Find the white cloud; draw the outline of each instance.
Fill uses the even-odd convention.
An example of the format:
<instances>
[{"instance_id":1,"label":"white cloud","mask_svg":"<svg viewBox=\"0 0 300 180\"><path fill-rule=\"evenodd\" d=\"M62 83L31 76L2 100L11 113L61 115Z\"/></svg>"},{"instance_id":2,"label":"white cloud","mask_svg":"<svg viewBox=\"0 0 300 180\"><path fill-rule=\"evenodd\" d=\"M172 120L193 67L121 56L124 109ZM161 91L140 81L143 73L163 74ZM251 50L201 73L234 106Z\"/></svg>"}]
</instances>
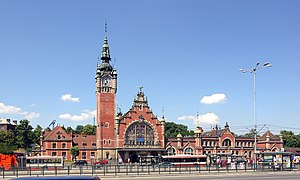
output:
<instances>
[{"instance_id":1,"label":"white cloud","mask_svg":"<svg viewBox=\"0 0 300 180\"><path fill-rule=\"evenodd\" d=\"M220 120L218 116L216 114L212 113L207 113L205 114L197 116L199 117L194 119L194 124L197 126L203 126L203 124L218 124Z\"/></svg>"},{"instance_id":2,"label":"white cloud","mask_svg":"<svg viewBox=\"0 0 300 180\"><path fill-rule=\"evenodd\" d=\"M63 101L78 102L80 102L80 98L72 97L72 95L70 94L66 94L62 95L60 99Z\"/></svg>"},{"instance_id":3,"label":"white cloud","mask_svg":"<svg viewBox=\"0 0 300 180\"><path fill-rule=\"evenodd\" d=\"M68 113L62 114L59 115L60 120L61 119L75 121L82 121L87 120L93 118L96 114L96 110L91 111L87 110L83 110L83 112L79 115L72 115Z\"/></svg>"},{"instance_id":4,"label":"white cloud","mask_svg":"<svg viewBox=\"0 0 300 180\"><path fill-rule=\"evenodd\" d=\"M24 118L29 120L34 119L40 117L40 114L35 112L24 112L22 113L26 116Z\"/></svg>"},{"instance_id":5,"label":"white cloud","mask_svg":"<svg viewBox=\"0 0 300 180\"><path fill-rule=\"evenodd\" d=\"M176 119L180 120L194 120L195 118L195 116L181 116Z\"/></svg>"},{"instance_id":6,"label":"white cloud","mask_svg":"<svg viewBox=\"0 0 300 180\"><path fill-rule=\"evenodd\" d=\"M40 116L40 114L35 112L30 112L22 111L22 109L21 108L9 105L5 105L4 103L0 103L0 114L15 114L22 115L24 119L26 119L30 120L36 118Z\"/></svg>"},{"instance_id":7,"label":"white cloud","mask_svg":"<svg viewBox=\"0 0 300 180\"><path fill-rule=\"evenodd\" d=\"M227 99L225 94L217 93L215 94L213 94L209 96L205 96L201 99L201 103L206 104L210 104L221 103L225 103L225 102Z\"/></svg>"},{"instance_id":8,"label":"white cloud","mask_svg":"<svg viewBox=\"0 0 300 180\"><path fill-rule=\"evenodd\" d=\"M5 105L4 103L0 103L0 114L19 114L21 112L21 108L15 107L16 106Z\"/></svg>"}]
</instances>

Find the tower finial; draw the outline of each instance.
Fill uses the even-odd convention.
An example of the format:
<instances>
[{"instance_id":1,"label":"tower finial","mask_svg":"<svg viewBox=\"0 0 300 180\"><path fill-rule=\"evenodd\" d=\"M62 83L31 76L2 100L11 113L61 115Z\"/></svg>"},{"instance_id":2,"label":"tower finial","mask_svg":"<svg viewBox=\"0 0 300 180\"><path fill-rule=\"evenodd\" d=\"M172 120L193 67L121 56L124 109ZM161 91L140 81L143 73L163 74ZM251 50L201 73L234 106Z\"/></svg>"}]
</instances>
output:
<instances>
[{"instance_id":1,"label":"tower finial","mask_svg":"<svg viewBox=\"0 0 300 180\"><path fill-rule=\"evenodd\" d=\"M113 65L115 69L116 67L116 60L118 59L114 58L114 60Z\"/></svg>"},{"instance_id":2,"label":"tower finial","mask_svg":"<svg viewBox=\"0 0 300 180\"><path fill-rule=\"evenodd\" d=\"M142 92L143 86L138 86L140 94Z\"/></svg>"},{"instance_id":3,"label":"tower finial","mask_svg":"<svg viewBox=\"0 0 300 180\"><path fill-rule=\"evenodd\" d=\"M107 35L107 19L105 17L105 35Z\"/></svg>"},{"instance_id":4,"label":"tower finial","mask_svg":"<svg viewBox=\"0 0 300 180\"><path fill-rule=\"evenodd\" d=\"M162 107L162 117L164 120L164 107Z\"/></svg>"}]
</instances>

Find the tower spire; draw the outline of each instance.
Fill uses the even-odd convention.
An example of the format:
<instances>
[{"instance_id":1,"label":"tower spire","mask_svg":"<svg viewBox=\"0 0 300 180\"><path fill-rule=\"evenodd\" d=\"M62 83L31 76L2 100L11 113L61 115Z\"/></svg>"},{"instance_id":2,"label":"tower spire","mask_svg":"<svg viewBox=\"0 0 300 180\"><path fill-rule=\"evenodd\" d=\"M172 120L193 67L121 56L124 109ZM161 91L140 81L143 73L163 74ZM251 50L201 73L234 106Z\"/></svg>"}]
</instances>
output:
<instances>
[{"instance_id":1,"label":"tower spire","mask_svg":"<svg viewBox=\"0 0 300 180\"><path fill-rule=\"evenodd\" d=\"M107 24L106 19L105 17L104 30L105 34L104 37L104 42L102 48L102 54L101 59L104 63L105 62L109 63L110 59L111 61L110 56L109 47L107 37Z\"/></svg>"},{"instance_id":2,"label":"tower spire","mask_svg":"<svg viewBox=\"0 0 300 180\"><path fill-rule=\"evenodd\" d=\"M105 37L107 34L107 19L105 17Z\"/></svg>"},{"instance_id":3,"label":"tower spire","mask_svg":"<svg viewBox=\"0 0 300 180\"><path fill-rule=\"evenodd\" d=\"M105 29L105 33L104 42L102 48L102 55L101 59L104 63L105 62L109 63L110 59L111 61L109 47L108 43L107 34L107 22L105 17L105 27L104 31Z\"/></svg>"},{"instance_id":4,"label":"tower spire","mask_svg":"<svg viewBox=\"0 0 300 180\"><path fill-rule=\"evenodd\" d=\"M107 30L107 23L105 18L105 26L104 30L105 30L104 42L102 46L101 58L100 58L102 62L97 65L97 73L102 76L104 74L111 74L112 70L113 72L113 68L110 64L111 59L110 54L110 49L109 47L107 35L106 36ZM113 73L116 75L116 72Z\"/></svg>"},{"instance_id":5,"label":"tower spire","mask_svg":"<svg viewBox=\"0 0 300 180\"><path fill-rule=\"evenodd\" d=\"M104 37L104 42L102 48L102 55L101 59L104 63L105 62L109 63L110 59L111 61L109 47L107 36Z\"/></svg>"}]
</instances>

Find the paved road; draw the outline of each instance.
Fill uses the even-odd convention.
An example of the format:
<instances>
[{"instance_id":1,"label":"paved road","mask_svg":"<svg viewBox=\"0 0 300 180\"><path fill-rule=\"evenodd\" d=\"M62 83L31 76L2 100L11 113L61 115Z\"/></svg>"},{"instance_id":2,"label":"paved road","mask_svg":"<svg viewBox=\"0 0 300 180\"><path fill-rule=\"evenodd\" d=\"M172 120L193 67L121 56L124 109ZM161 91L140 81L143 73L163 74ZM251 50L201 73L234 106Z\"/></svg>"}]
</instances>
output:
<instances>
[{"instance_id":1,"label":"paved road","mask_svg":"<svg viewBox=\"0 0 300 180\"><path fill-rule=\"evenodd\" d=\"M196 174L184 175L185 174L180 175L170 174L162 175L156 174L158 175L141 175L119 176L100 176L101 180L155 180L161 180L159 179L168 180L256 180L260 179L265 180L299 180L300 178L300 171L294 171L290 172L258 172L232 173L208 174L202 174L194 175ZM0 176L0 180L7 180L11 178L7 177L3 179Z\"/></svg>"},{"instance_id":2,"label":"paved road","mask_svg":"<svg viewBox=\"0 0 300 180\"><path fill-rule=\"evenodd\" d=\"M191 175L185 175L177 176L173 175L169 176L151 176L127 176L121 177L123 176L113 177L101 177L102 180L111 180L115 179L128 180L137 180L141 179L146 180L155 180L159 179L170 180L199 180L251 180L255 179L274 180L286 180L284 179L291 180L299 180L300 178L300 172L273 172L271 173L240 173L236 174L230 173L231 174L224 173L216 175L209 174Z\"/></svg>"}]
</instances>

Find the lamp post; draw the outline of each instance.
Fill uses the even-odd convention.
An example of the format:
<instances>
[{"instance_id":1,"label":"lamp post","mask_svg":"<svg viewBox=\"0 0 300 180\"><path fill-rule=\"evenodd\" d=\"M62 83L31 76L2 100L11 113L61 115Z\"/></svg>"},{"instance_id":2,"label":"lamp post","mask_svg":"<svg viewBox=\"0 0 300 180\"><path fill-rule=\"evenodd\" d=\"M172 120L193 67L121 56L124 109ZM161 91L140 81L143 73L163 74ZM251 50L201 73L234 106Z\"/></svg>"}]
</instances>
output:
<instances>
[{"instance_id":1,"label":"lamp post","mask_svg":"<svg viewBox=\"0 0 300 180\"><path fill-rule=\"evenodd\" d=\"M104 158L103 154L104 148L103 146L104 146L103 140L104 142L103 137L103 130L105 129L103 129L105 126L104 122L101 122L101 141L102 139L101 144L101 161L103 161L103 156Z\"/></svg>"},{"instance_id":2,"label":"lamp post","mask_svg":"<svg viewBox=\"0 0 300 180\"><path fill-rule=\"evenodd\" d=\"M271 63L267 62L266 62L262 65L261 66L259 62L257 62L255 67L250 69L239 69L242 73L246 73L248 72L253 74L254 84L254 170L256 170L257 160L256 154L257 148L257 123L256 106L256 74L257 70L264 68L271 67L272 65Z\"/></svg>"}]
</instances>

